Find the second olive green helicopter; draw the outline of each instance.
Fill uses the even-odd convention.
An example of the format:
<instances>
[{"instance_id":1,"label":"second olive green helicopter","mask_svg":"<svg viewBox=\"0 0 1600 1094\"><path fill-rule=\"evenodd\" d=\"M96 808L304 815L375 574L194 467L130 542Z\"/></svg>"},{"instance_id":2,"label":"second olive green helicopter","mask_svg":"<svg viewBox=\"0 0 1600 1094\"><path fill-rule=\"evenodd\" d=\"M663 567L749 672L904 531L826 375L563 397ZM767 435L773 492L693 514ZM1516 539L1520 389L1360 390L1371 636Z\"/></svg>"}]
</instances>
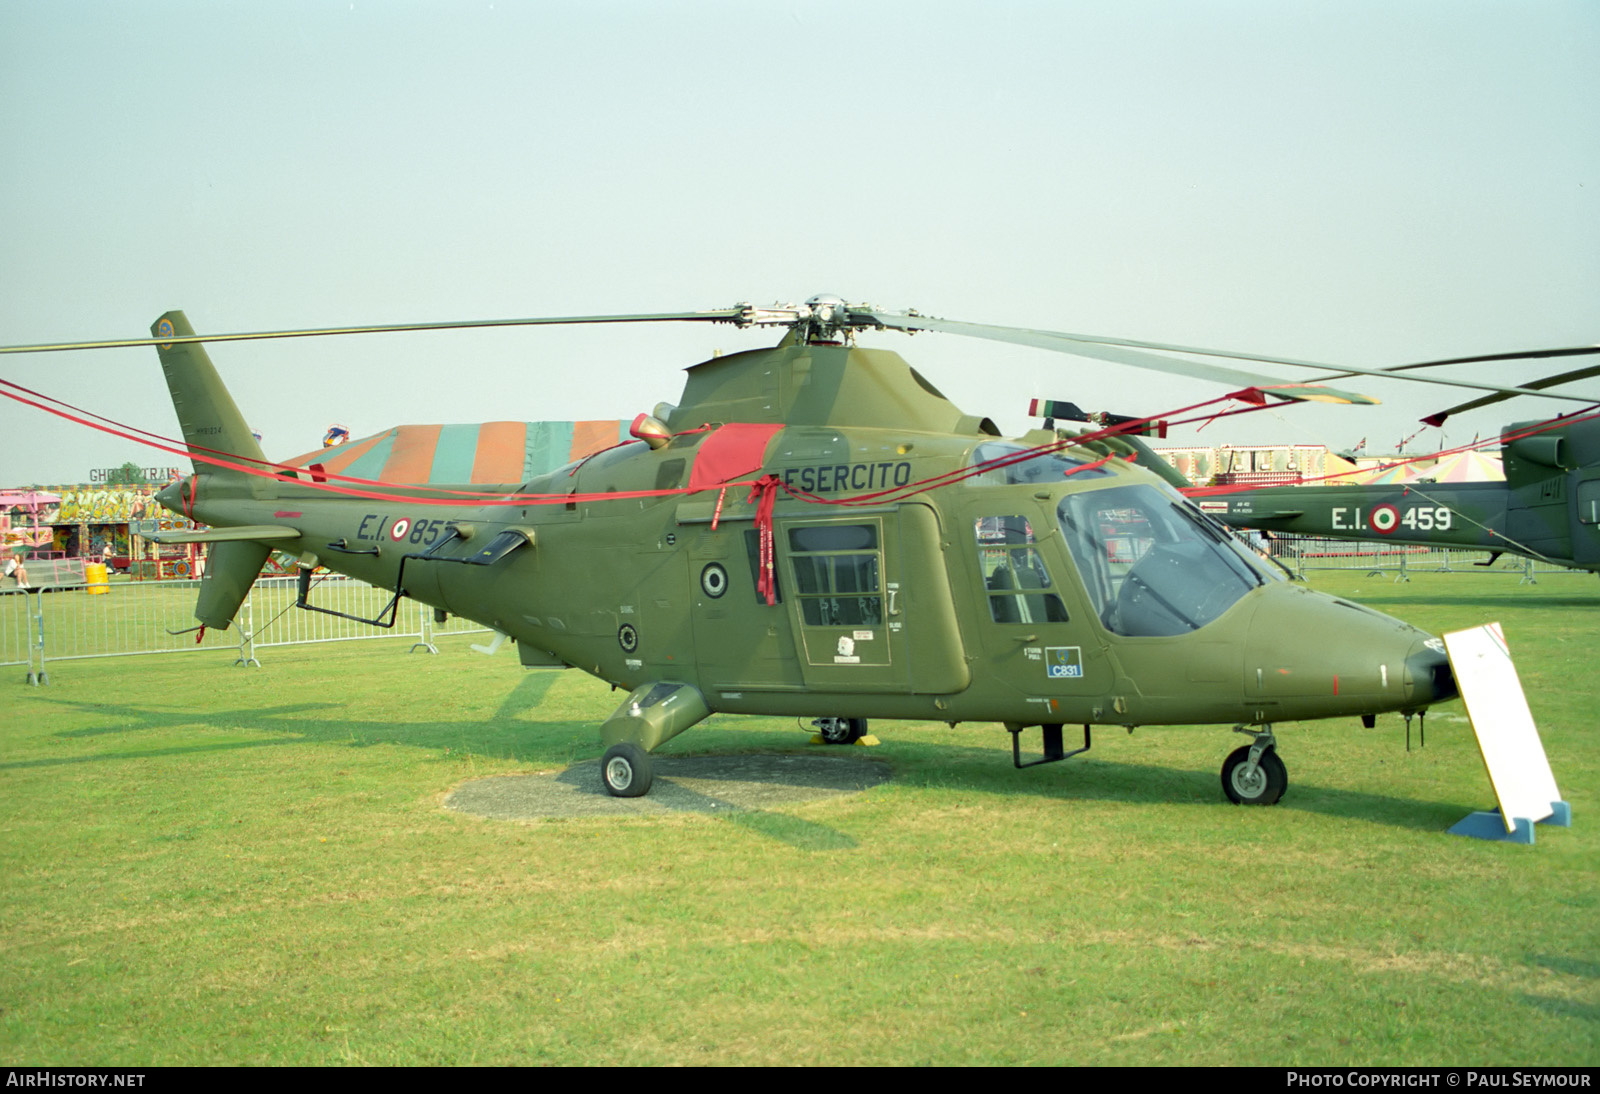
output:
<instances>
[{"instance_id":1,"label":"second olive green helicopter","mask_svg":"<svg viewBox=\"0 0 1600 1094\"><path fill-rule=\"evenodd\" d=\"M1231 526L1298 535L1488 550L1487 567L1504 554L1600 573L1600 407L1591 404L1586 410L1545 420L1511 423L1500 432L1500 450L1505 476L1504 482L1433 482L1426 476L1399 484L1342 484L1266 487L1238 491L1198 490L1200 507ZM1531 382L1527 388L1548 394L1549 387L1600 375L1600 367L1589 366ZM1453 414L1503 401L1507 394L1497 392L1422 418L1423 423L1437 427ZM1599 353L1600 347L1584 347L1516 356L1564 356ZM1469 358L1440 363L1453 364L1482 359Z\"/></svg>"}]
</instances>

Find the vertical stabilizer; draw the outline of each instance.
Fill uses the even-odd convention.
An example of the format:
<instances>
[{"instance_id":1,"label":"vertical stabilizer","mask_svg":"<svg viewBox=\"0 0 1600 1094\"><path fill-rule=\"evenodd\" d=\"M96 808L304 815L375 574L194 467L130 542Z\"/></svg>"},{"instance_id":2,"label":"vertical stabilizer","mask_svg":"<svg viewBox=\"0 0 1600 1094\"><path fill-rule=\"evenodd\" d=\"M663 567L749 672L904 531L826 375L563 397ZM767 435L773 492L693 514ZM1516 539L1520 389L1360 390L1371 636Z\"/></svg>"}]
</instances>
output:
<instances>
[{"instance_id":1,"label":"vertical stabilizer","mask_svg":"<svg viewBox=\"0 0 1600 1094\"><path fill-rule=\"evenodd\" d=\"M202 343L158 345L158 353L179 420L183 437L189 448L197 473L236 474L228 469L214 466L205 457L211 452L241 457L243 462L266 461L262 450L216 371ZM194 331L182 311L170 311L158 319L151 329L154 337L194 335Z\"/></svg>"},{"instance_id":2,"label":"vertical stabilizer","mask_svg":"<svg viewBox=\"0 0 1600 1094\"><path fill-rule=\"evenodd\" d=\"M271 496L272 483L267 479L213 462L220 459L265 470L265 456L201 343L158 344L158 353L184 438L194 464L196 477L169 485L156 497L165 507L194 517L197 498ZM254 541L230 541L210 544L207 570L200 587L195 616L207 626L226 630L250 590L270 552L270 544ZM195 332L182 311L169 311L151 326L154 338L192 336Z\"/></svg>"},{"instance_id":3,"label":"vertical stabilizer","mask_svg":"<svg viewBox=\"0 0 1600 1094\"><path fill-rule=\"evenodd\" d=\"M251 589L271 551L269 544L253 541L230 541L210 544L207 569L200 587L195 615L203 624L216 629L227 629Z\"/></svg>"}]
</instances>

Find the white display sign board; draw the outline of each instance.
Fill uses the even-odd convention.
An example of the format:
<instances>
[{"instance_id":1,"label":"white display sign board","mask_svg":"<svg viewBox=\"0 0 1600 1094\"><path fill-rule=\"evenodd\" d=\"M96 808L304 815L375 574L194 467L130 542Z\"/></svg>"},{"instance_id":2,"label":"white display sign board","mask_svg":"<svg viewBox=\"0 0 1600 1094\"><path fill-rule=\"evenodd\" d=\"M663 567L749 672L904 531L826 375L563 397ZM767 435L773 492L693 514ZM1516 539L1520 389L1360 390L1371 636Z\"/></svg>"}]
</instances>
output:
<instances>
[{"instance_id":1,"label":"white display sign board","mask_svg":"<svg viewBox=\"0 0 1600 1094\"><path fill-rule=\"evenodd\" d=\"M1536 822L1551 816L1561 798L1499 623L1495 623L1443 635L1451 666L1500 807L1500 817L1508 833L1514 830L1517 817Z\"/></svg>"}]
</instances>

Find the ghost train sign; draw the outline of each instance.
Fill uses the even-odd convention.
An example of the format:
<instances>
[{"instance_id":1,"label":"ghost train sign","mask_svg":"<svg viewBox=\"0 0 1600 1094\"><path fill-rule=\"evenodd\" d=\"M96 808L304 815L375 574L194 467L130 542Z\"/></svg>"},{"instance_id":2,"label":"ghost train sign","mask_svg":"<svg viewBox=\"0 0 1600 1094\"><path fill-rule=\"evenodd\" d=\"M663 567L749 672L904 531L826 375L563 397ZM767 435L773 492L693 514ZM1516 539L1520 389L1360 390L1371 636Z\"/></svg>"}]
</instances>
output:
<instances>
[{"instance_id":1,"label":"ghost train sign","mask_svg":"<svg viewBox=\"0 0 1600 1094\"><path fill-rule=\"evenodd\" d=\"M90 470L88 482L95 485L114 484L167 483L181 476L181 470L176 467L142 467L129 463L113 468L94 468Z\"/></svg>"}]
</instances>

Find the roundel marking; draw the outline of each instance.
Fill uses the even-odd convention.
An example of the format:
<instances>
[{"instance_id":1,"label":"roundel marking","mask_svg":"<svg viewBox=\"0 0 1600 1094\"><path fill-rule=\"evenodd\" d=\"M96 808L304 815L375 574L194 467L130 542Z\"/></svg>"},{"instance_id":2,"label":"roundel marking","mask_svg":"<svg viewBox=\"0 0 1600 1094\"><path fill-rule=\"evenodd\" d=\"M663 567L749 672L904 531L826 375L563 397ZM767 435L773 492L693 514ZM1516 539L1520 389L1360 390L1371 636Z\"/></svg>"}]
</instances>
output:
<instances>
[{"instance_id":1,"label":"roundel marking","mask_svg":"<svg viewBox=\"0 0 1600 1094\"><path fill-rule=\"evenodd\" d=\"M157 323L157 337L171 337L174 333L174 327L171 320L163 318ZM164 349L172 348L170 343L160 347Z\"/></svg>"},{"instance_id":2,"label":"roundel marking","mask_svg":"<svg viewBox=\"0 0 1600 1094\"><path fill-rule=\"evenodd\" d=\"M1389 504L1384 504L1373 507L1369 515L1368 522L1372 529L1381 534L1390 534L1398 524L1400 516L1396 507Z\"/></svg>"},{"instance_id":3,"label":"roundel marking","mask_svg":"<svg viewBox=\"0 0 1600 1094\"><path fill-rule=\"evenodd\" d=\"M706 595L714 599L719 598L728 590L728 579L726 571L723 566L718 563L713 562L703 568L701 576L701 586Z\"/></svg>"},{"instance_id":4,"label":"roundel marking","mask_svg":"<svg viewBox=\"0 0 1600 1094\"><path fill-rule=\"evenodd\" d=\"M408 518L402 517L395 521L390 530L390 537L397 542L403 540L410 528L411 523Z\"/></svg>"},{"instance_id":5,"label":"roundel marking","mask_svg":"<svg viewBox=\"0 0 1600 1094\"><path fill-rule=\"evenodd\" d=\"M636 628L631 624L623 624L620 628L617 636L619 644L623 651L631 654L638 649L639 637Z\"/></svg>"}]
</instances>

